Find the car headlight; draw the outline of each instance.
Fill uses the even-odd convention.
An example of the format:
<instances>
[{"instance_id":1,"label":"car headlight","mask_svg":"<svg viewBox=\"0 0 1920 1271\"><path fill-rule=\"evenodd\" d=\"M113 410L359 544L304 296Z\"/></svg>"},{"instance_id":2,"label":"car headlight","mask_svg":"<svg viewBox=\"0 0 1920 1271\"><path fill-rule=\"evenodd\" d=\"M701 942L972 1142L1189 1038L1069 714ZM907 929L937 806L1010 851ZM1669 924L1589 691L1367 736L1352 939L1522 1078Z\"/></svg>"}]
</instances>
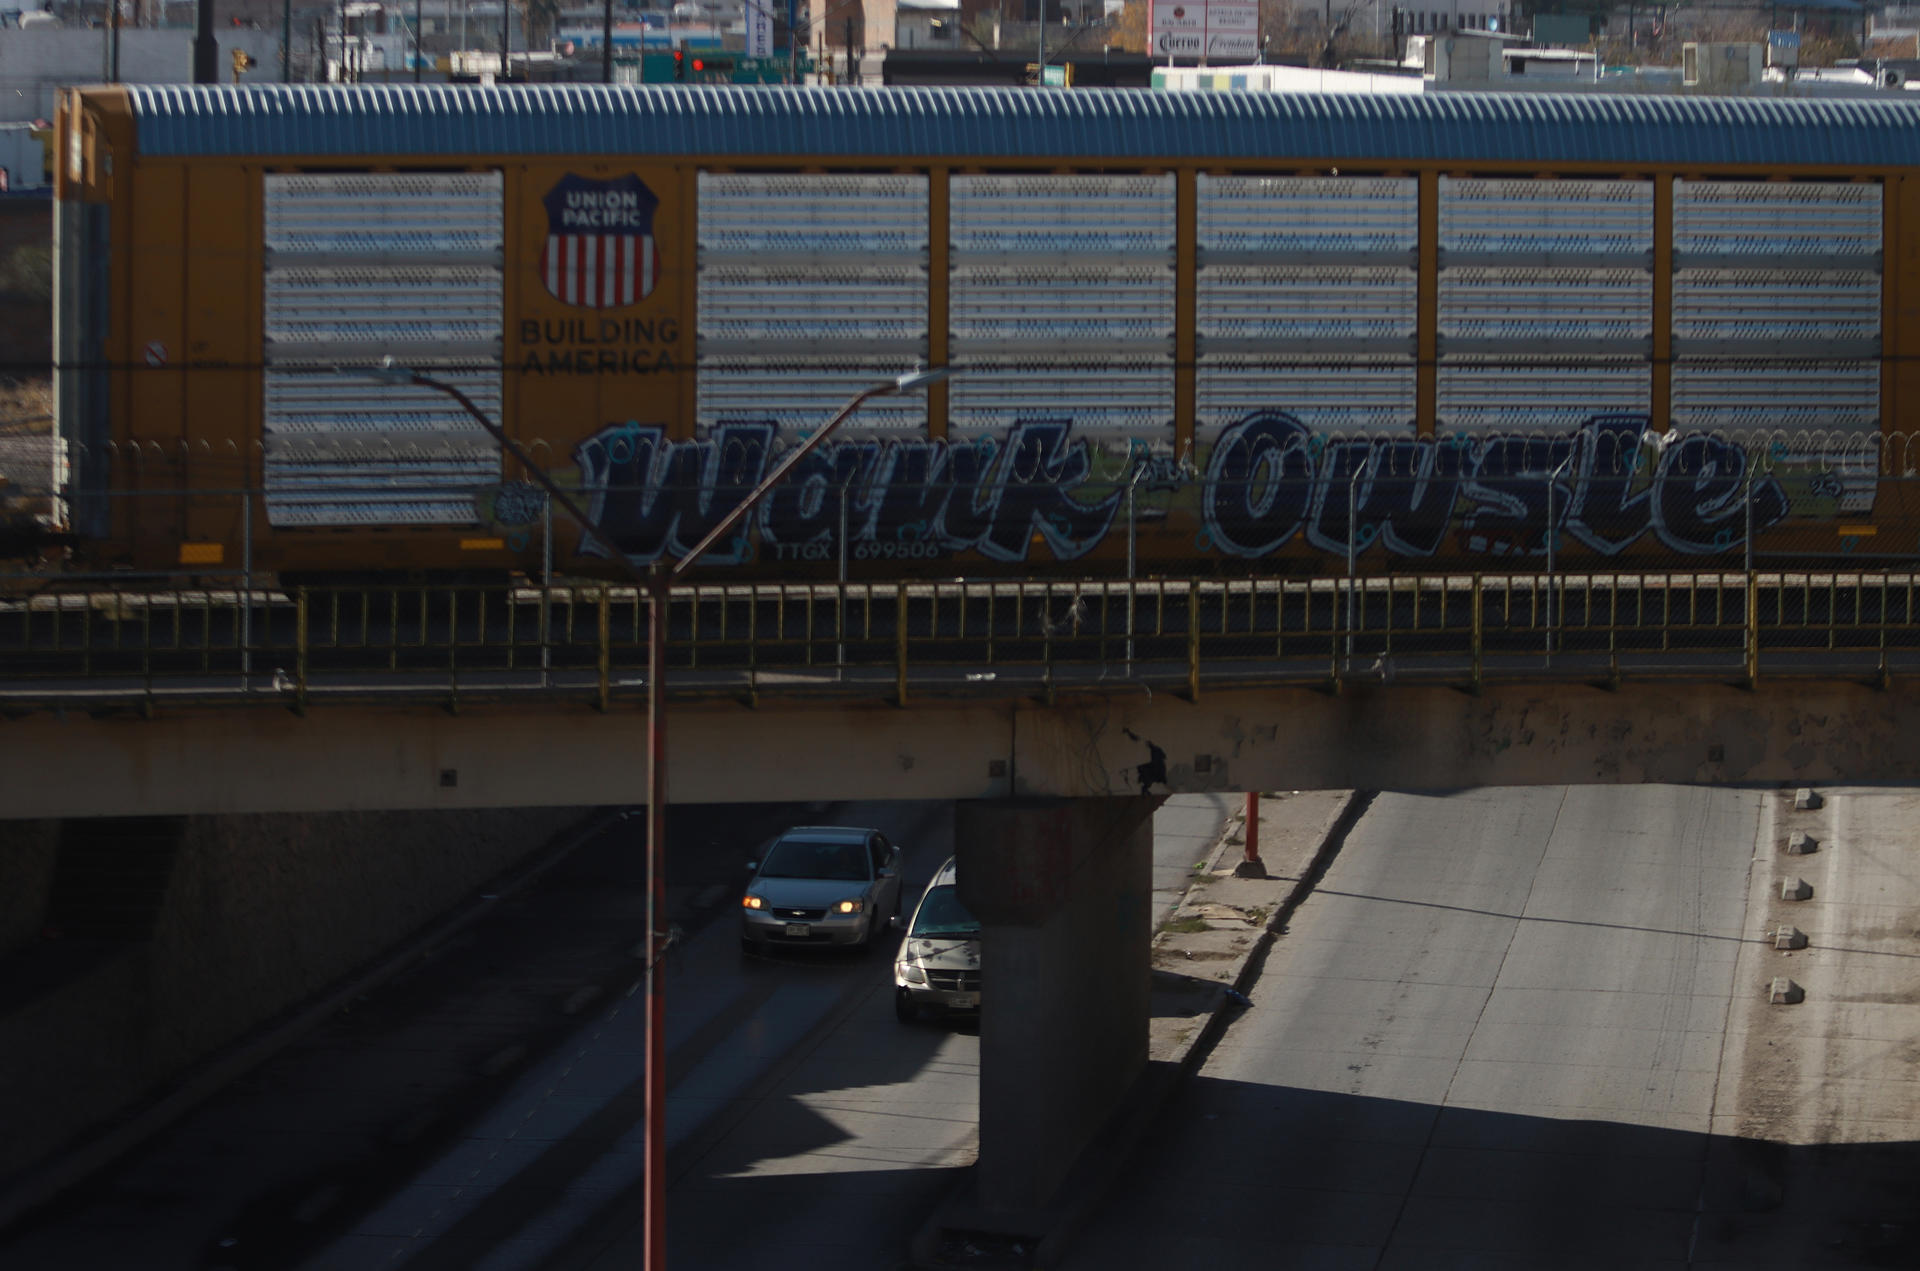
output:
<instances>
[{"instance_id":1,"label":"car headlight","mask_svg":"<svg viewBox=\"0 0 1920 1271\"><path fill-rule=\"evenodd\" d=\"M833 908L834 912L842 914L851 914L863 911L865 907L865 899L856 898L839 901Z\"/></svg>"},{"instance_id":2,"label":"car headlight","mask_svg":"<svg viewBox=\"0 0 1920 1271\"><path fill-rule=\"evenodd\" d=\"M743 896L742 903L743 907L748 909L759 910L767 907L764 899L758 895L748 894Z\"/></svg>"},{"instance_id":3,"label":"car headlight","mask_svg":"<svg viewBox=\"0 0 1920 1271\"><path fill-rule=\"evenodd\" d=\"M927 983L927 975L923 968L916 964L909 964L904 968L903 977L907 983L919 985Z\"/></svg>"}]
</instances>

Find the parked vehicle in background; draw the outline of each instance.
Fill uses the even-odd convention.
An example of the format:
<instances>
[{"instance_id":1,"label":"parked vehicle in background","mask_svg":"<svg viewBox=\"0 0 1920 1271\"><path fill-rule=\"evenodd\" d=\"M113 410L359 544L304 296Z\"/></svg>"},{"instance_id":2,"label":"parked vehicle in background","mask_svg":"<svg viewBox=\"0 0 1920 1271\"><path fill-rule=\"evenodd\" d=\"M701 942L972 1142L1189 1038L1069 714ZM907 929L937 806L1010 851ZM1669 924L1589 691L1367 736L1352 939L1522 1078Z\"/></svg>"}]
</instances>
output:
<instances>
[{"instance_id":1,"label":"parked vehicle in background","mask_svg":"<svg viewBox=\"0 0 1920 1271\"><path fill-rule=\"evenodd\" d=\"M749 952L778 945L830 945L867 947L901 909L901 849L878 830L868 828L805 826L786 830L769 845L760 862L749 866L755 873L742 898L742 944Z\"/></svg>"},{"instance_id":2,"label":"parked vehicle in background","mask_svg":"<svg viewBox=\"0 0 1920 1271\"><path fill-rule=\"evenodd\" d=\"M978 1011L980 1002L980 924L958 899L956 862L951 858L940 869L916 906L894 964L896 1014L904 1022L915 1022L925 1010L941 1013Z\"/></svg>"}]
</instances>

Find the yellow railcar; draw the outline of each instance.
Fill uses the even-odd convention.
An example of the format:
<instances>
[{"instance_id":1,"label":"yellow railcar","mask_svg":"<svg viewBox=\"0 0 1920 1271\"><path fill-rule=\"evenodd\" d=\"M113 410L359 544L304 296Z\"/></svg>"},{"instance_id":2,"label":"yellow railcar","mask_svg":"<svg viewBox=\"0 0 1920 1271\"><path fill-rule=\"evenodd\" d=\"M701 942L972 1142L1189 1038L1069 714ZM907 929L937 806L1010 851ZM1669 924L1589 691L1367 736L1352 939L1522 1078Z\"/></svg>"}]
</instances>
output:
<instances>
[{"instance_id":1,"label":"yellow railcar","mask_svg":"<svg viewBox=\"0 0 1920 1271\"><path fill-rule=\"evenodd\" d=\"M452 394L369 375L385 358L457 389L581 499L634 560L681 554L789 447L864 388L926 365L954 372L926 394L874 398L704 566L713 576L1041 573L1386 570L1429 559L1585 568L1620 558L1696 563L1901 555L1910 544L1907 435L1920 421L1920 109L1902 102L1469 94L1378 98L968 89L272 87L86 88L65 93L57 118L56 351L63 507L95 568L308 573L610 572Z\"/></svg>"}]
</instances>

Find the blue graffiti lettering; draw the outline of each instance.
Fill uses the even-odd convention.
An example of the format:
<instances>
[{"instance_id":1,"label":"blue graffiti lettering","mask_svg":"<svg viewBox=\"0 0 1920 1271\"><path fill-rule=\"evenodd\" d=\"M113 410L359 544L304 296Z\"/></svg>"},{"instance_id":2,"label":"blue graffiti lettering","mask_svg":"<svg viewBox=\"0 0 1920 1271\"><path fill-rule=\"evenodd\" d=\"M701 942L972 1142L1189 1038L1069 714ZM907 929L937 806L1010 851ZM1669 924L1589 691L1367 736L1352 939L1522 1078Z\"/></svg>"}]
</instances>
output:
<instances>
[{"instance_id":1,"label":"blue graffiti lettering","mask_svg":"<svg viewBox=\"0 0 1920 1271\"><path fill-rule=\"evenodd\" d=\"M1552 437L1496 434L1475 438L1333 440L1313 436L1293 417L1264 411L1224 430L1213 452L1202 497L1206 534L1227 554L1254 558L1274 551L1300 531L1318 550L1345 554L1350 527L1356 554L1377 542L1395 556L1431 556L1445 541L1460 503L1459 535L1470 554L1540 554L1573 541L1601 554L1616 554L1649 533L1678 553L1711 554L1738 548L1746 541L1748 500L1755 534L1786 519L1790 503L1778 480L1750 473L1747 452L1725 439L1705 434L1687 435L1664 447L1650 472L1642 461L1648 421L1640 416L1597 416L1575 433Z\"/></svg>"},{"instance_id":2,"label":"blue graffiti lettering","mask_svg":"<svg viewBox=\"0 0 1920 1271\"><path fill-rule=\"evenodd\" d=\"M1654 437L1642 415L1597 415L1576 432L1550 436L1499 434L1329 439L1284 412L1263 410L1225 429L1213 444L1198 482L1194 550L1243 559L1264 558L1299 536L1320 552L1432 558L1453 538L1467 554L1541 556L1553 546L1612 556L1649 537L1678 553L1724 554L1786 518L1790 501L1779 480L1756 470L1746 449L1712 434ZM1165 519L1195 474L1138 442L1114 454L1121 466L1110 478L1095 479L1092 444L1061 419L1022 421L1000 436L951 441L916 438L830 442L806 456L708 563L741 564L763 552L770 560L826 560L849 548L857 558L931 559L968 552L996 562L1079 559L1108 537L1131 489L1135 517ZM780 427L769 420L722 424L703 440L672 442L659 425L616 424L577 446L574 456L591 512L620 550L641 562L686 554L772 468ZM583 540L582 555L601 554Z\"/></svg>"},{"instance_id":3,"label":"blue graffiti lettering","mask_svg":"<svg viewBox=\"0 0 1920 1271\"><path fill-rule=\"evenodd\" d=\"M1311 496L1318 441L1300 421L1284 413L1261 413L1235 424L1224 433L1213 450L1203 494L1203 511L1207 532L1214 545L1228 555L1246 558L1266 556L1286 543L1302 526Z\"/></svg>"},{"instance_id":4,"label":"blue graffiti lettering","mask_svg":"<svg viewBox=\"0 0 1920 1271\"><path fill-rule=\"evenodd\" d=\"M1069 438L1070 423L1050 420L1018 423L1003 441L943 442L916 439L887 443L868 440L824 445L801 461L750 519L775 559L817 559L839 536L844 497L848 540L854 543L917 543L917 557L972 551L997 561L1024 562L1037 539L1058 560L1072 560L1092 550L1109 532L1124 495L1118 486L1086 498L1093 463L1085 439ZM619 549L638 561L683 554L726 515L768 470L777 426L770 422L720 424L704 441L668 442L661 427L624 424L604 430L575 449L582 485L592 494L589 510ZM741 563L752 558L752 536L745 532L706 560L713 564ZM583 555L602 555L589 540L579 547Z\"/></svg>"}]
</instances>

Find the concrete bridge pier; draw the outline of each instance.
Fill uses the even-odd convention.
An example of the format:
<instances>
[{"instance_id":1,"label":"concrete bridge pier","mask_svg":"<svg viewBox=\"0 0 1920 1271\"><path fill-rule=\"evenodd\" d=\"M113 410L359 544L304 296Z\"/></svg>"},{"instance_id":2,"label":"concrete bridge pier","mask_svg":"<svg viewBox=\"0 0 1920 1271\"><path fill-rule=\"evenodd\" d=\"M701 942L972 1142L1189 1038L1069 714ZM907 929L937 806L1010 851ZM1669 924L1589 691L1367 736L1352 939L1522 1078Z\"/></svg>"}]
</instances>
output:
<instances>
[{"instance_id":1,"label":"concrete bridge pier","mask_svg":"<svg viewBox=\"0 0 1920 1271\"><path fill-rule=\"evenodd\" d=\"M961 801L954 816L960 896L983 926L980 1105L980 1147L975 1201L982 1211L1009 1217L1047 1207L1083 1150L1114 1114L1147 1062L1150 1004L1152 815L1161 797Z\"/></svg>"}]
</instances>

